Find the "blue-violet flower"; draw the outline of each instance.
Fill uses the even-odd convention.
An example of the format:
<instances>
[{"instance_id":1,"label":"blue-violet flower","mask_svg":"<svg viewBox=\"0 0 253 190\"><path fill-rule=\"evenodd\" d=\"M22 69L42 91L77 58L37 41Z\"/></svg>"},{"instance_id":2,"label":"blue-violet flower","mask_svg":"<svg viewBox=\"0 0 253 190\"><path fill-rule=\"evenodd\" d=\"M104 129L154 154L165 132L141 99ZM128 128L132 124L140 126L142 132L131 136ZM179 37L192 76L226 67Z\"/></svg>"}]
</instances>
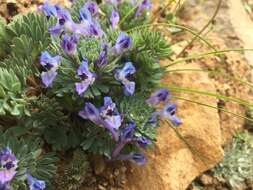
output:
<instances>
[{"instance_id":1,"label":"blue-violet flower","mask_svg":"<svg viewBox=\"0 0 253 190\"><path fill-rule=\"evenodd\" d=\"M137 11L135 15L138 17L142 15L145 10L148 10L152 9L152 2L151 4L150 0L143 0L139 7L138 7Z\"/></svg>"},{"instance_id":2,"label":"blue-violet flower","mask_svg":"<svg viewBox=\"0 0 253 190\"><path fill-rule=\"evenodd\" d=\"M64 35L61 45L61 46L66 54L71 55L75 55L77 52L77 45L79 38L77 35L70 35L72 36L65 34L67 35Z\"/></svg>"},{"instance_id":3,"label":"blue-violet flower","mask_svg":"<svg viewBox=\"0 0 253 190\"><path fill-rule=\"evenodd\" d=\"M129 122L131 123L126 124L126 126L121 130L118 144L116 146L112 154L112 157L115 158L119 155L121 151L124 147L127 144L133 141L134 136L136 127L136 124L133 122Z\"/></svg>"},{"instance_id":4,"label":"blue-violet flower","mask_svg":"<svg viewBox=\"0 0 253 190\"><path fill-rule=\"evenodd\" d=\"M46 51L42 53L40 59L40 63L44 68L47 71L43 71L41 74L42 81L45 86L48 87L52 86L52 84L54 80L57 75L57 69L60 63L62 57L58 56L53 57Z\"/></svg>"},{"instance_id":5,"label":"blue-violet flower","mask_svg":"<svg viewBox=\"0 0 253 190\"><path fill-rule=\"evenodd\" d=\"M38 7L39 11L43 12L48 19L51 17L57 16L57 11L56 6L52 5L47 1L49 0L46 0L44 4L40 6L39 5L39 9Z\"/></svg>"},{"instance_id":6,"label":"blue-violet flower","mask_svg":"<svg viewBox=\"0 0 253 190\"><path fill-rule=\"evenodd\" d=\"M80 77L82 81L80 82L75 83L76 91L79 95L83 94L88 88L90 86L94 83L96 77L95 73L90 72L89 69L88 64L88 60L85 60L81 62L83 63L79 66L79 67L77 71L78 76Z\"/></svg>"},{"instance_id":7,"label":"blue-violet flower","mask_svg":"<svg viewBox=\"0 0 253 190\"><path fill-rule=\"evenodd\" d=\"M127 155L121 155L117 158L120 160L128 160L134 162L138 165L142 166L146 164L147 160L145 156L143 154L137 153L131 153Z\"/></svg>"},{"instance_id":8,"label":"blue-violet flower","mask_svg":"<svg viewBox=\"0 0 253 190\"><path fill-rule=\"evenodd\" d=\"M103 45L103 47L102 51L99 56L98 60L96 60L96 66L101 67L102 67L108 64L108 57L107 59L108 51L108 45L104 44L106 45Z\"/></svg>"},{"instance_id":9,"label":"blue-violet flower","mask_svg":"<svg viewBox=\"0 0 253 190\"><path fill-rule=\"evenodd\" d=\"M169 104L165 106L163 110L161 110L159 114L161 118L165 119L169 119L175 126L178 126L182 124L182 123L181 119L176 116L176 110L177 106L174 104Z\"/></svg>"},{"instance_id":10,"label":"blue-violet flower","mask_svg":"<svg viewBox=\"0 0 253 190\"><path fill-rule=\"evenodd\" d=\"M1 164L0 171L0 187L7 190L9 189L9 184L11 181L15 176L17 172L16 170L18 166L18 161L15 156L9 148L4 148L4 149L0 151L0 166Z\"/></svg>"},{"instance_id":11,"label":"blue-violet flower","mask_svg":"<svg viewBox=\"0 0 253 190\"><path fill-rule=\"evenodd\" d=\"M120 16L118 12L114 10L113 10L111 14L110 21L113 29L116 29L118 24L120 20Z\"/></svg>"},{"instance_id":12,"label":"blue-violet flower","mask_svg":"<svg viewBox=\"0 0 253 190\"><path fill-rule=\"evenodd\" d=\"M146 103L152 106L158 105L158 104L162 102L167 102L165 101L169 100L170 96L170 94L168 90L166 89L161 89L157 91L150 97L150 98L146 100Z\"/></svg>"},{"instance_id":13,"label":"blue-violet flower","mask_svg":"<svg viewBox=\"0 0 253 190\"><path fill-rule=\"evenodd\" d=\"M29 189L32 190L44 190L46 188L46 184L45 181L39 180L31 176L32 175L27 175L28 185L29 183Z\"/></svg>"},{"instance_id":14,"label":"blue-violet flower","mask_svg":"<svg viewBox=\"0 0 253 190\"><path fill-rule=\"evenodd\" d=\"M90 1L86 2L84 6L88 9L92 16L97 16L99 8L98 7L97 3L95 2Z\"/></svg>"},{"instance_id":15,"label":"blue-violet flower","mask_svg":"<svg viewBox=\"0 0 253 190\"><path fill-rule=\"evenodd\" d=\"M117 69L115 73L115 76L116 80L120 81L124 86L124 91L125 95L130 96L128 95L133 95L135 91L135 82L130 81L133 75L136 71L136 70L132 63L128 61L122 69Z\"/></svg>"},{"instance_id":16,"label":"blue-violet flower","mask_svg":"<svg viewBox=\"0 0 253 190\"><path fill-rule=\"evenodd\" d=\"M113 48L113 53L116 54L120 54L130 49L131 49L132 45L132 41L131 37L126 34L127 33L121 32L116 41L116 43Z\"/></svg>"},{"instance_id":17,"label":"blue-violet flower","mask_svg":"<svg viewBox=\"0 0 253 190\"><path fill-rule=\"evenodd\" d=\"M120 126L122 121L121 117L116 108L116 106L112 101L110 97L105 97L104 100L104 106L99 109L95 107L92 103L86 103L84 109L79 112L79 116L85 119L89 119L90 120L97 125L105 128L109 130L115 140L118 141L119 136L118 133L118 129Z\"/></svg>"}]
</instances>

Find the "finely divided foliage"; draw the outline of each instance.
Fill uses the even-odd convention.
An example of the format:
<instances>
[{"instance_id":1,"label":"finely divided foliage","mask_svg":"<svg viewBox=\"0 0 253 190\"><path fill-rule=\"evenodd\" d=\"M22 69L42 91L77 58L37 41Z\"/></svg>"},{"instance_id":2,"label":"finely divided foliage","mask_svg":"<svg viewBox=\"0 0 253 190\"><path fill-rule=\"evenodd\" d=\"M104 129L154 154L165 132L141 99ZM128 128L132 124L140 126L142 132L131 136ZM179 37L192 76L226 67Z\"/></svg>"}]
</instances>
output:
<instances>
[{"instance_id":1,"label":"finely divided foliage","mask_svg":"<svg viewBox=\"0 0 253 190\"><path fill-rule=\"evenodd\" d=\"M47 1L39 9L39 13L32 13L25 16L19 16L8 24L1 18L0 23L0 149L0 189L28 189L33 190L54 189L53 182L57 167L56 161L62 157L55 151L61 151L62 154L72 152L81 148L84 154L100 154L111 160L128 160L144 166L147 160L142 150L151 146L156 140L156 130L159 118L170 120L175 126L179 126L182 122L176 115L176 105L170 102L170 92L166 89L158 90L160 80L166 70L158 64L161 59L167 59L172 54L170 46L159 32L149 29L137 30L133 28L150 22L149 12L152 5L149 0L138 1L130 0L121 1L115 0L106 0L99 4L94 1L77 0L72 2L72 7L68 9L61 6L51 4ZM160 111L154 108L161 103L167 103Z\"/></svg>"}]
</instances>

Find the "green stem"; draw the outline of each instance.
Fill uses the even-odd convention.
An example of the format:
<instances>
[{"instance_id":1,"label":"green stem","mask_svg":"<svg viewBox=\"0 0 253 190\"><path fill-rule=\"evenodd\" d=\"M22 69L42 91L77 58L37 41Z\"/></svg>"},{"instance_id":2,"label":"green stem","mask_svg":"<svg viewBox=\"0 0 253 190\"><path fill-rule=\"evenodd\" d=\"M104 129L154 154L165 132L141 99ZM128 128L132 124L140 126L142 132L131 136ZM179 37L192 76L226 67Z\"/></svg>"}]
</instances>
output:
<instances>
[{"instance_id":1,"label":"green stem","mask_svg":"<svg viewBox=\"0 0 253 190\"><path fill-rule=\"evenodd\" d=\"M207 29L210 24L212 24L218 13L221 6L222 0L219 0L218 4L217 5L216 9L213 15L204 27L199 31L198 35L200 35ZM192 45L195 41L197 39L196 36L185 46L185 48L176 56L179 57L186 51L188 47Z\"/></svg>"},{"instance_id":2,"label":"green stem","mask_svg":"<svg viewBox=\"0 0 253 190\"><path fill-rule=\"evenodd\" d=\"M228 52L232 52L232 51L236 52L253 51L253 49L227 49L229 50L225 50L217 51L209 52L201 54L193 55L183 58L182 58L178 60L176 60L172 62L168 65L165 67L169 67L175 65L179 63L185 62L191 60L204 58L210 56L218 55L222 55Z\"/></svg>"},{"instance_id":3,"label":"green stem","mask_svg":"<svg viewBox=\"0 0 253 190\"><path fill-rule=\"evenodd\" d=\"M201 106L207 107L212 109L219 110L223 112L227 113L240 118L253 122L253 119L249 118L245 116L239 115L226 109L217 107L215 106L210 105L195 101L191 100L181 97L177 96L173 96L172 98L179 100L181 100L196 104L200 105Z\"/></svg>"},{"instance_id":4,"label":"green stem","mask_svg":"<svg viewBox=\"0 0 253 190\"><path fill-rule=\"evenodd\" d=\"M247 107L252 108L253 106L253 104L249 103L249 102L239 98L233 97L228 97L223 95L210 92L203 91L189 88L179 87L174 86L170 85L167 85L167 87L171 90L169 91L182 92L192 94L197 94L204 95L212 97L215 97L221 100L227 101L234 102Z\"/></svg>"},{"instance_id":5,"label":"green stem","mask_svg":"<svg viewBox=\"0 0 253 190\"><path fill-rule=\"evenodd\" d=\"M217 51L215 47L211 44L204 38L199 35L198 34L198 33L191 29L184 26L170 23L154 23L152 24L147 24L139 26L136 27L128 30L125 32L132 32L138 30L140 30L144 28L156 26L171 27L179 28L188 32L195 36L202 41L209 47L213 49L216 52Z\"/></svg>"},{"instance_id":6,"label":"green stem","mask_svg":"<svg viewBox=\"0 0 253 190\"><path fill-rule=\"evenodd\" d=\"M161 9L160 9L154 13L152 19L151 18L151 23L153 23L159 15L163 12L174 2L175 2L175 0L171 0L165 5L167 6L165 6Z\"/></svg>"},{"instance_id":7,"label":"green stem","mask_svg":"<svg viewBox=\"0 0 253 190\"><path fill-rule=\"evenodd\" d=\"M141 3L140 1L136 6L131 9L120 21L119 24L120 27L121 25L121 24L125 22L125 21L132 13L133 12L138 8Z\"/></svg>"}]
</instances>

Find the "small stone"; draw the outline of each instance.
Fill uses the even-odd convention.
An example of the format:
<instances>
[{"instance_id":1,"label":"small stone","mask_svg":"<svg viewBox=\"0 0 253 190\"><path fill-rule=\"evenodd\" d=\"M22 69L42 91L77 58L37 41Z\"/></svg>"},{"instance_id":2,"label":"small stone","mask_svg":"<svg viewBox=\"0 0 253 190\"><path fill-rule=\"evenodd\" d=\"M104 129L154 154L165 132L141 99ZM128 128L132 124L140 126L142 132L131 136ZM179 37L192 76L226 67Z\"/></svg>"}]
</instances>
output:
<instances>
[{"instance_id":1,"label":"small stone","mask_svg":"<svg viewBox=\"0 0 253 190\"><path fill-rule=\"evenodd\" d=\"M120 168L121 172L125 173L127 170L128 169L124 166Z\"/></svg>"},{"instance_id":2,"label":"small stone","mask_svg":"<svg viewBox=\"0 0 253 190\"><path fill-rule=\"evenodd\" d=\"M100 185L98 185L98 189L101 190L106 190L106 188L104 186Z\"/></svg>"},{"instance_id":3,"label":"small stone","mask_svg":"<svg viewBox=\"0 0 253 190\"><path fill-rule=\"evenodd\" d=\"M116 176L119 176L120 172L117 168L114 172L115 177Z\"/></svg>"},{"instance_id":4,"label":"small stone","mask_svg":"<svg viewBox=\"0 0 253 190\"><path fill-rule=\"evenodd\" d=\"M102 156L95 156L94 159L94 170L96 175L98 175L102 173L103 173L104 169L105 171L106 165L104 159Z\"/></svg>"},{"instance_id":5,"label":"small stone","mask_svg":"<svg viewBox=\"0 0 253 190\"><path fill-rule=\"evenodd\" d=\"M104 182L103 185L104 187L108 186L108 182Z\"/></svg>"},{"instance_id":6,"label":"small stone","mask_svg":"<svg viewBox=\"0 0 253 190\"><path fill-rule=\"evenodd\" d=\"M202 184L205 185L211 185L213 182L213 178L211 176L204 174L199 178L199 179Z\"/></svg>"},{"instance_id":7,"label":"small stone","mask_svg":"<svg viewBox=\"0 0 253 190\"><path fill-rule=\"evenodd\" d=\"M122 179L121 184L125 185L126 184L126 180L123 180Z\"/></svg>"}]
</instances>

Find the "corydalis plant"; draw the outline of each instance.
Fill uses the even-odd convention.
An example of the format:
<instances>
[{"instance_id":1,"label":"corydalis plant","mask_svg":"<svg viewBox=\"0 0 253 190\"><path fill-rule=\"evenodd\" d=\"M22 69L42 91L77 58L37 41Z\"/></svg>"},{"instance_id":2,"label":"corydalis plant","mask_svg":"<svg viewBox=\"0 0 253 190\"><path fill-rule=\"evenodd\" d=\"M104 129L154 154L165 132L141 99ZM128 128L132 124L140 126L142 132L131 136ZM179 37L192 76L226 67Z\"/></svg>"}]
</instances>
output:
<instances>
[{"instance_id":1,"label":"corydalis plant","mask_svg":"<svg viewBox=\"0 0 253 190\"><path fill-rule=\"evenodd\" d=\"M100 5L93 1L78 0L72 2L72 7L68 9L58 5L54 5L47 2L39 8L39 13L22 16L9 24L2 23L1 39L6 39L5 44L9 49L0 53L2 60L0 72L0 103L4 105L0 110L0 115L5 119L11 119L11 124L4 124L0 131L12 138L25 139L29 135L33 139L39 139L40 145L46 145L47 149L43 150L34 148L31 142L26 144L27 152L31 151L31 161L20 165L17 171L29 171L21 175L23 179L29 179L25 183L27 187L39 186L44 189L44 184L39 180L44 180L46 186L51 188L50 181L55 170L51 161L49 167L45 170L39 159L47 155L49 150L60 151L66 154L81 147L87 153L104 155L111 160L129 160L141 165L145 164L147 160L142 150L151 146L156 140L156 129L159 124L158 119L168 119L176 126L180 125L181 121L176 115L176 106L170 102L170 92L166 89L158 90L160 86L160 80L164 73L164 68L159 64L159 60L168 58L171 54L170 46L160 33L147 28L141 31L137 30L129 30L136 25L142 25L149 21L150 2L146 0L137 2L131 1L103 1ZM17 174L12 184L22 181ZM34 163L38 164L37 168L31 167ZM3 144L7 146L9 142Z\"/></svg>"},{"instance_id":2,"label":"corydalis plant","mask_svg":"<svg viewBox=\"0 0 253 190\"><path fill-rule=\"evenodd\" d=\"M143 72L141 68L137 68L139 64L147 64L137 59L135 49L136 42L130 34L120 30L120 26L116 26L120 23L120 9L122 5L134 7L134 4L127 2L112 2L103 5L105 9L111 9L111 13L105 16L98 13L103 11L95 2L88 1L81 6L79 12L79 21L74 21L71 16L68 10L55 5L45 5L41 8L47 17L55 17L57 21L56 25L48 29L52 36L59 35L54 41L61 44L58 49L54 52L54 59L61 57L62 66L59 68L59 75L69 78L69 90L63 96L69 94L73 97L71 101L83 102L85 105L78 115L85 120L80 122L85 123L90 120L94 128L99 127L104 128L112 136L112 140L116 146L110 158L126 160L132 160L140 164L144 164L146 159L131 151L125 155L121 154L125 146L129 144L140 149L144 148L153 143L143 134L135 134L137 130L136 124L133 119L125 117L125 113L120 113L117 108L117 104L113 100L121 101L118 96L133 96L136 92L146 93L140 87L136 86L136 80L143 80L136 75L137 72ZM148 124L152 123L153 128L157 123L154 122L159 116L164 119L169 119L178 127L181 123L180 119L175 116L176 104L169 104L162 110L146 116L151 118L145 122ZM81 50L83 45L88 39L95 42L100 49L99 56L93 61L83 55ZM134 20L144 15L145 11L151 9L151 2L144 0L135 9ZM154 106L169 99L169 94L165 89L154 94L147 102L152 102L151 99L160 99L149 105ZM65 73L61 73L60 69L64 70L67 66L63 62L68 60L71 66L69 70L76 71L78 77L80 81L76 82ZM94 89L101 84L105 86L109 91L96 95ZM50 85L42 80L46 87L53 86L47 90L57 96L57 92L52 84L54 80L50 80ZM61 76L57 77L54 75L55 82L59 89L66 85L60 80ZM98 107L93 104L98 104L104 98L104 105ZM126 133L133 133L132 137L125 138ZM93 99L85 97L88 93L92 95ZM55 28L60 28L60 32L55 33ZM130 126L134 126L130 132L127 130ZM64 55L59 51L63 49ZM113 33L115 39L111 39ZM122 91L120 86L124 86ZM51 12L55 14L47 14ZM160 97L161 92L163 97ZM104 20L108 22L103 23ZM151 87L148 91L152 90Z\"/></svg>"},{"instance_id":3,"label":"corydalis plant","mask_svg":"<svg viewBox=\"0 0 253 190\"><path fill-rule=\"evenodd\" d=\"M16 157L8 147L3 149L0 152L0 163L1 167L0 172L0 184L1 190L11 190L11 183L12 181L15 177L17 173L18 166L18 162L19 162ZM45 182L41 180L39 180L33 177L29 174L26 175L28 185L30 190L44 190L46 187Z\"/></svg>"}]
</instances>

